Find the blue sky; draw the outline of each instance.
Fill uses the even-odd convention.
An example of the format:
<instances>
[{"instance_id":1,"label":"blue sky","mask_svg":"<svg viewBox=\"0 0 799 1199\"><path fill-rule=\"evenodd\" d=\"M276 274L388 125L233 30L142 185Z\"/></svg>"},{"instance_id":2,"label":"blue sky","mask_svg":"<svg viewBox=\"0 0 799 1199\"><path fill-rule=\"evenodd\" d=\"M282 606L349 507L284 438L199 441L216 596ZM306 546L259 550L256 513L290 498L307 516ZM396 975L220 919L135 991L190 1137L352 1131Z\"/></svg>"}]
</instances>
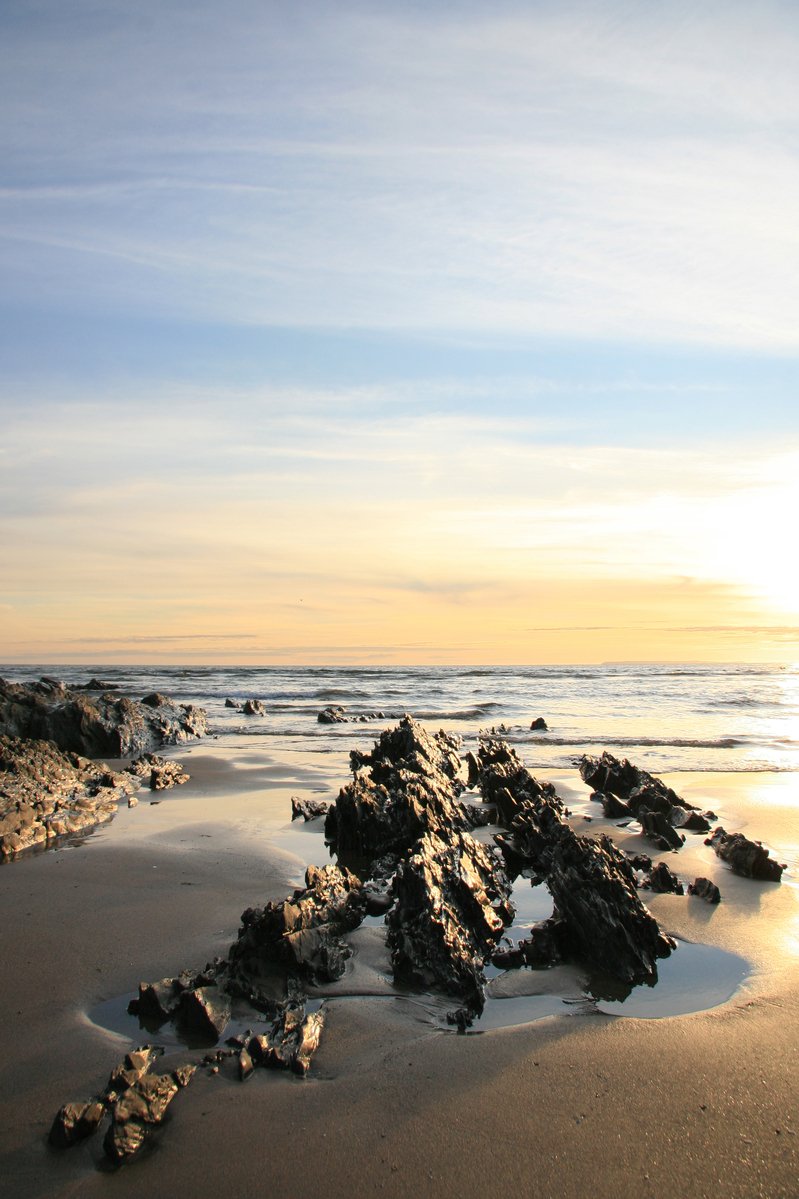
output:
<instances>
[{"instance_id":1,"label":"blue sky","mask_svg":"<svg viewBox=\"0 0 799 1199\"><path fill-rule=\"evenodd\" d=\"M7 2L0 13L2 128L0 350L3 428L0 524L6 569L0 597L0 659L240 657L273 660L570 660L612 657L792 657L797 589L778 532L797 501L797 342L799 338L799 11L793 4L515 3L230 3ZM600 623L614 634L589 640L579 631Z\"/></svg>"}]
</instances>

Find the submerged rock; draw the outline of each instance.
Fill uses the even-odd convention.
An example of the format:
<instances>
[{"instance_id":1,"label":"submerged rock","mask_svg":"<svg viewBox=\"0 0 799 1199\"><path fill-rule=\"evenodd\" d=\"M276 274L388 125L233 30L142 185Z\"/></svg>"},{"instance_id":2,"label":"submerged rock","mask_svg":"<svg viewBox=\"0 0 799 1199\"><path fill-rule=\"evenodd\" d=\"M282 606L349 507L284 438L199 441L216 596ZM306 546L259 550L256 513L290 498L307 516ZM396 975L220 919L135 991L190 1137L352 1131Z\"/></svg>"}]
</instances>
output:
<instances>
[{"instance_id":1,"label":"submerged rock","mask_svg":"<svg viewBox=\"0 0 799 1199\"><path fill-rule=\"evenodd\" d=\"M785 866L770 857L769 852L760 842L751 841L741 833L728 834L719 826L705 842L713 848L718 857L727 863L733 872L742 876L765 881L780 881Z\"/></svg>"},{"instance_id":2,"label":"submerged rock","mask_svg":"<svg viewBox=\"0 0 799 1199\"><path fill-rule=\"evenodd\" d=\"M548 731L548 727L547 723L543 717L538 717L533 720L530 726L531 731Z\"/></svg>"},{"instance_id":3,"label":"submerged rock","mask_svg":"<svg viewBox=\"0 0 799 1199\"><path fill-rule=\"evenodd\" d=\"M262 701L256 698L252 698L245 701L240 710L246 715L264 715L266 710Z\"/></svg>"}]
</instances>

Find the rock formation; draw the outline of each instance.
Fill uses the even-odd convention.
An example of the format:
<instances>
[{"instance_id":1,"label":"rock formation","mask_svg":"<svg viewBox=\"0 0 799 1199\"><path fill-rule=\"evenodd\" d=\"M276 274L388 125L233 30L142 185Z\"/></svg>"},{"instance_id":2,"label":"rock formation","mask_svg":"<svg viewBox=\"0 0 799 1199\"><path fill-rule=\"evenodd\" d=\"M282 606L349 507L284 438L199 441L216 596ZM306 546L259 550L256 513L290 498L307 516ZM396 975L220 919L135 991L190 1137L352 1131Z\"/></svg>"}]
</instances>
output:
<instances>
[{"instance_id":1,"label":"rock formation","mask_svg":"<svg viewBox=\"0 0 799 1199\"><path fill-rule=\"evenodd\" d=\"M10 736L52 741L63 750L97 758L126 758L203 736L207 733L207 719L203 709L188 704L177 704L155 692L138 701L109 692L96 697L67 687L57 680L45 678L35 683L13 683L0 680L0 731Z\"/></svg>"}]
</instances>

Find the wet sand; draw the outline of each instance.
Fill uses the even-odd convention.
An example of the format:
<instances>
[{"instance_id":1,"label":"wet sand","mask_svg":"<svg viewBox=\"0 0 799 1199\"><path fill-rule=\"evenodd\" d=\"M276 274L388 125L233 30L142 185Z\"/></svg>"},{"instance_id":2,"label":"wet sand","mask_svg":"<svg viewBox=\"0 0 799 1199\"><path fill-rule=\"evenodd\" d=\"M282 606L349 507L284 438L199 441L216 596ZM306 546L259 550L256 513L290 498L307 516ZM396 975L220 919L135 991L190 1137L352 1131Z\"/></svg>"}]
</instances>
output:
<instances>
[{"instance_id":1,"label":"wet sand","mask_svg":"<svg viewBox=\"0 0 799 1199\"><path fill-rule=\"evenodd\" d=\"M714 808L729 831L740 828L769 842L790 868L780 885L734 878L697 836L667 861L683 879L704 873L722 888L722 905L673 896L644 896L666 931L748 957L753 972L731 1000L706 1012L663 1019L614 1018L580 1006L533 1023L464 1037L440 1029L435 1016L450 1004L390 994L330 998L323 1041L306 1080L259 1071L246 1083L202 1073L174 1103L170 1119L145 1156L115 1174L96 1169L96 1145L56 1154L45 1143L52 1116L64 1100L86 1098L100 1087L131 1041L91 1023L86 1015L106 1000L133 994L138 983L203 963L232 942L244 907L284 895L301 878L304 857L327 857L317 828L289 823L291 793L323 797L344 780L344 763L251 759L206 744L180 756L194 776L187 786L121 813L79 845L26 857L0 867L3 983L0 993L0 1179L8 1196L211 1195L303 1197L388 1195L473 1196L513 1192L533 1196L797 1196L799 1097L799 908L797 904L796 819L799 785L792 775L671 775L666 779L691 801ZM584 815L601 815L574 774L550 774L573 807L578 830ZM357 967L359 979L380 980L379 937L364 929ZM623 829L613 832L625 848L650 848ZM607 826L596 817L584 830L593 834Z\"/></svg>"}]
</instances>

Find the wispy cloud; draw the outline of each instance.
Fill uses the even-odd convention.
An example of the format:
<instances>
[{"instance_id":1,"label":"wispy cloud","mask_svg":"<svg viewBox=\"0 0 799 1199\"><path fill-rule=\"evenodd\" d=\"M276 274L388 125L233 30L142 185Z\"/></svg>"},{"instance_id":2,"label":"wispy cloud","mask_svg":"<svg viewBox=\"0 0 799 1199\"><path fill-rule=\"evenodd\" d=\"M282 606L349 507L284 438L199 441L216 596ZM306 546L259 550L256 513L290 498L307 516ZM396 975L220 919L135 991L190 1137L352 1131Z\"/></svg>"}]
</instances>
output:
<instances>
[{"instance_id":1,"label":"wispy cloud","mask_svg":"<svg viewBox=\"0 0 799 1199\"><path fill-rule=\"evenodd\" d=\"M793 232L799 181L794 151L799 94L795 73L799 28L790 5L747 11L727 6L580 6L497 6L489 16L469 4L449 9L311 5L300 15L277 5L238 3L223 19L214 5L151 7L148 39L122 6L108 4L103 20L65 26L55 5L43 5L49 21L16 26L7 40L5 158L12 179L0 196L0 226L14 287L30 300L43 286L63 303L78 285L84 300L255 324L571 335L795 349L799 249Z\"/></svg>"}]
</instances>

